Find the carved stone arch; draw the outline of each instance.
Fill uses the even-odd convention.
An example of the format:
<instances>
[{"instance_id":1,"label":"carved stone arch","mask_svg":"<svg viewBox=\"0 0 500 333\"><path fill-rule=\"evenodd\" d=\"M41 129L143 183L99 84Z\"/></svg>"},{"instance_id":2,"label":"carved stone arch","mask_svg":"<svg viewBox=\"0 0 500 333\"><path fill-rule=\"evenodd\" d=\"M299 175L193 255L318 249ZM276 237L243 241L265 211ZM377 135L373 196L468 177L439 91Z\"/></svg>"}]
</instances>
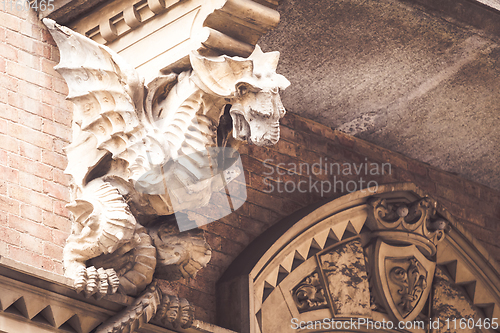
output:
<instances>
[{"instance_id":1,"label":"carved stone arch","mask_svg":"<svg viewBox=\"0 0 500 333\"><path fill-rule=\"evenodd\" d=\"M415 332L425 332L430 318L442 326L451 315L482 320L500 317L500 268L473 236L457 223L446 209L411 183L380 185L377 190L358 191L325 203L319 203L295 213L276 224L258 238L237 258L220 279L218 285L218 309L220 325L241 332L259 333L276 332L297 332L296 323L322 321L327 318L337 321L354 321L393 322L419 321L427 325L422 329L405 330ZM332 331L324 326L308 328L309 332ZM366 331L367 327L351 327L347 331ZM489 330L482 327L479 331L492 333L491 324ZM465 332L458 327L454 331L452 323L449 331ZM454 306L463 312L448 312ZM448 308L446 302L457 303ZM383 327L374 327L378 331L384 331Z\"/></svg>"}]
</instances>

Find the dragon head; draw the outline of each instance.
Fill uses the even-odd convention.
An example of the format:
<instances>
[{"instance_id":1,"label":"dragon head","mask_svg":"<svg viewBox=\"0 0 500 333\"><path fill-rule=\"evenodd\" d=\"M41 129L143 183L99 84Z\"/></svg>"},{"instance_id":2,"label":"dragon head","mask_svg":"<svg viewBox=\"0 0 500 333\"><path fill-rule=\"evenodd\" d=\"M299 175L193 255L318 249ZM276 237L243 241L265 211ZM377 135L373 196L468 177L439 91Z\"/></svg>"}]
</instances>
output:
<instances>
[{"instance_id":1,"label":"dragon head","mask_svg":"<svg viewBox=\"0 0 500 333\"><path fill-rule=\"evenodd\" d=\"M223 56L215 57L205 57L195 53L191 54L190 59L194 74L193 79L198 86L206 92L226 99L231 106L230 112L233 122L233 138L261 146L275 145L279 139L279 119L283 117L286 112L281 102L279 91L287 88L290 83L284 76L276 73L276 69L279 58L279 52L273 52L263 53L257 44L253 53L247 58Z\"/></svg>"}]
</instances>

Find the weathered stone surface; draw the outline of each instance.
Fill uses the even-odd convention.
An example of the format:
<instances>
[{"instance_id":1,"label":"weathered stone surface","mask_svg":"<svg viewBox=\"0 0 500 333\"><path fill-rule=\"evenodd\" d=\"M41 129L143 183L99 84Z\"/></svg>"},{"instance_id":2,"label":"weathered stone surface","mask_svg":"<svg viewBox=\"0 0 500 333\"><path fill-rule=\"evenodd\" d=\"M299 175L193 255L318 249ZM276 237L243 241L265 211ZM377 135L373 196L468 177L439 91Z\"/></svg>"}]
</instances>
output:
<instances>
[{"instance_id":1,"label":"weathered stone surface","mask_svg":"<svg viewBox=\"0 0 500 333\"><path fill-rule=\"evenodd\" d=\"M290 111L416 159L494 188L500 189L500 158L497 153L500 147L500 121L498 117L500 88L498 78L500 74L499 56L500 50L497 37L486 35L448 17L448 13L439 13L416 6L415 2L391 0L375 1L346 0L338 1L311 1L287 0L280 5L281 21L276 29L261 39L260 44L266 49L279 49L283 54L279 68L293 84L283 95L283 102ZM493 27L494 17L499 21L499 13L486 9L484 14L469 8L470 1L447 1L461 16L472 18L483 27ZM443 1L423 1L444 10Z\"/></svg>"},{"instance_id":2,"label":"weathered stone surface","mask_svg":"<svg viewBox=\"0 0 500 333\"><path fill-rule=\"evenodd\" d=\"M438 268L436 272L435 280L433 286L433 294L432 305L433 313L432 315L434 322L439 318L440 329L435 331L453 333L458 332L463 333L476 332L476 330L466 325L460 326L460 319L466 321L473 317L475 323L483 316L476 312L469 300L465 290L454 284L452 280Z\"/></svg>"},{"instance_id":3,"label":"weathered stone surface","mask_svg":"<svg viewBox=\"0 0 500 333\"><path fill-rule=\"evenodd\" d=\"M368 316L371 314L370 305L370 295L364 255L362 246L360 241L355 240L342 245L320 256L321 267L328 282L328 287L334 307L337 316L343 317L354 316Z\"/></svg>"}]
</instances>

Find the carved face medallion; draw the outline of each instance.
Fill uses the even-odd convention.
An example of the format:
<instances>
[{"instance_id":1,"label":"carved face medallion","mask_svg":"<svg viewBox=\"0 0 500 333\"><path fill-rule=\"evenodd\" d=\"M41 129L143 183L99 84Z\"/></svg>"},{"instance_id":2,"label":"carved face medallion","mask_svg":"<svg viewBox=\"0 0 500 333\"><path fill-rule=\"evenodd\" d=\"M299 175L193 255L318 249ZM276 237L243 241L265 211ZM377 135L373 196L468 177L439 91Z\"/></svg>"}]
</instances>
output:
<instances>
[{"instance_id":1,"label":"carved face medallion","mask_svg":"<svg viewBox=\"0 0 500 333\"><path fill-rule=\"evenodd\" d=\"M387 310L399 321L410 321L415 319L422 310L428 297L435 269L435 263L427 259L418 249L415 245L407 246L392 246L380 240L376 243L375 260L375 280L378 293Z\"/></svg>"}]
</instances>

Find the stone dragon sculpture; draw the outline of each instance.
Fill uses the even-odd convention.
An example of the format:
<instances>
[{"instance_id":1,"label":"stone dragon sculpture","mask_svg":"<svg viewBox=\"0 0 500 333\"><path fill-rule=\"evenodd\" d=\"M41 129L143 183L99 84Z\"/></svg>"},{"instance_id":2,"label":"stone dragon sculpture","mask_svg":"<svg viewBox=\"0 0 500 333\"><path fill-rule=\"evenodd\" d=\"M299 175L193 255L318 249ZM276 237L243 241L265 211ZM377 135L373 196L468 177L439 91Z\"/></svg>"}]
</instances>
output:
<instances>
[{"instance_id":1,"label":"stone dragon sculpture","mask_svg":"<svg viewBox=\"0 0 500 333\"><path fill-rule=\"evenodd\" d=\"M119 315L100 326L96 332L130 332L153 318L156 322L189 327L193 320L193 308L186 300L162 294L154 280L155 271L168 280L194 276L210 261L211 251L201 229L195 229L180 233L176 225L181 215L171 215L176 211L188 210L206 205L214 191L220 190L231 178L228 172L221 183L220 178L202 177L215 168L229 169L230 156L206 159L207 151L214 147L232 147L239 140L262 146L275 144L279 139L279 120L285 113L278 91L290 85L287 79L275 72L279 56L278 52L263 53L258 46L250 57L204 56L194 52L190 54L191 70L176 74L160 75L145 87L137 72L112 50L48 19L43 19L60 50L60 63L54 68L64 77L69 89L68 99L74 103L73 141L66 149L68 160L66 172L72 176L70 210L72 214L72 230L64 249L65 275L74 279L77 291L98 297L117 292L137 297L136 302ZM161 189L173 187L186 191L186 195L170 195ZM232 130L223 128L221 118L225 116Z\"/></svg>"}]
</instances>

